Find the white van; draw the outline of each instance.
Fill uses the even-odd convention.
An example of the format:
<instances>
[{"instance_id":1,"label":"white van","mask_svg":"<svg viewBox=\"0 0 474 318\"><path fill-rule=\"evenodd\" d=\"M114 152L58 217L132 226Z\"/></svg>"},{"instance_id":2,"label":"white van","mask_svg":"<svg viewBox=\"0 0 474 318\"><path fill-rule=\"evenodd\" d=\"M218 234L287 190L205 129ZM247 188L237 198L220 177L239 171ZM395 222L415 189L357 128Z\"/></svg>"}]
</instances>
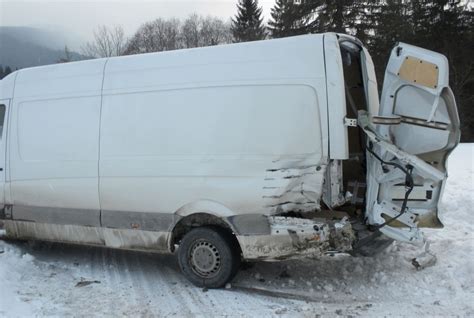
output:
<instances>
[{"instance_id":1,"label":"white van","mask_svg":"<svg viewBox=\"0 0 474 318\"><path fill-rule=\"evenodd\" d=\"M180 266L190 281L199 286L220 287L234 276L241 260L275 260L301 256L314 256L330 251L346 252L369 243L377 236L412 242L423 240L419 227L442 227L438 214L438 207L447 176L446 159L460 139L459 121L453 95L448 85L448 61L443 55L405 44L396 44L388 63L380 103L373 65L369 53L356 38L329 33L247 43L93 60L24 69L13 73L0 82L0 120L3 124L0 146L0 215L9 238L36 239L159 252L173 252L177 246Z\"/></svg>"}]
</instances>

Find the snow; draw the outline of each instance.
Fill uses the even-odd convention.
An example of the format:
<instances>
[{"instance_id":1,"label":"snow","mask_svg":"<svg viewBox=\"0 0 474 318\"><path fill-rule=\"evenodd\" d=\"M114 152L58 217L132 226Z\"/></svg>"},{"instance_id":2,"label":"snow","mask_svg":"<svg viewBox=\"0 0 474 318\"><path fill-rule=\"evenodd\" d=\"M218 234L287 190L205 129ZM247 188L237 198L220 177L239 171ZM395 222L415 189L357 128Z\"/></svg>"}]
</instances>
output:
<instances>
[{"instance_id":1,"label":"snow","mask_svg":"<svg viewBox=\"0 0 474 318\"><path fill-rule=\"evenodd\" d=\"M444 229L424 231L438 260L435 265L418 271L411 265L411 259L421 252L420 247L402 243L395 243L382 253L372 258L356 258L342 255L314 260L299 260L271 263L256 263L241 271L233 282L224 289L207 291L191 286L180 273L175 256L146 254L90 247L43 243L33 243L0 241L0 316L11 317L46 316L170 316L295 316L312 317L316 315L335 316L418 316L474 316L474 243L473 236L474 144L461 144L453 153L449 161L449 176L442 203Z\"/></svg>"}]
</instances>

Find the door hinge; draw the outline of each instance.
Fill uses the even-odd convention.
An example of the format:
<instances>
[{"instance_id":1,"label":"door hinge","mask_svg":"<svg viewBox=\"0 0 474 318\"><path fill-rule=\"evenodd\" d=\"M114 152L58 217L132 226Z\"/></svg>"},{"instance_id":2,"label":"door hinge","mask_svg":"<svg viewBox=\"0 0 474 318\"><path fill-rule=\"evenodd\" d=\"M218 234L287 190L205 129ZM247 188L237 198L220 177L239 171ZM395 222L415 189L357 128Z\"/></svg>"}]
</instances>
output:
<instances>
[{"instance_id":1,"label":"door hinge","mask_svg":"<svg viewBox=\"0 0 474 318\"><path fill-rule=\"evenodd\" d=\"M357 119L353 118L349 118L345 117L344 120L344 125L348 127L357 127Z\"/></svg>"}]
</instances>

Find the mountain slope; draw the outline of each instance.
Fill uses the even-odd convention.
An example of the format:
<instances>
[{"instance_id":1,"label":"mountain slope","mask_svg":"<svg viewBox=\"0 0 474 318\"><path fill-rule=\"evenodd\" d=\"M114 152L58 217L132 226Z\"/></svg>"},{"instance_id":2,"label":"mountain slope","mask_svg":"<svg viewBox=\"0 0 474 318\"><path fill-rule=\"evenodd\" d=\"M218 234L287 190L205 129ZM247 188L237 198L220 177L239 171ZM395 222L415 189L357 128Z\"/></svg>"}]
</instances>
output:
<instances>
[{"instance_id":1,"label":"mountain slope","mask_svg":"<svg viewBox=\"0 0 474 318\"><path fill-rule=\"evenodd\" d=\"M9 66L13 69L57 63L57 61L65 56L64 50L59 49L60 45L52 33L33 28L17 27L0 27L0 65ZM73 60L77 60L84 59L84 56L72 51L71 56ZM56 49L51 47L57 47Z\"/></svg>"}]
</instances>

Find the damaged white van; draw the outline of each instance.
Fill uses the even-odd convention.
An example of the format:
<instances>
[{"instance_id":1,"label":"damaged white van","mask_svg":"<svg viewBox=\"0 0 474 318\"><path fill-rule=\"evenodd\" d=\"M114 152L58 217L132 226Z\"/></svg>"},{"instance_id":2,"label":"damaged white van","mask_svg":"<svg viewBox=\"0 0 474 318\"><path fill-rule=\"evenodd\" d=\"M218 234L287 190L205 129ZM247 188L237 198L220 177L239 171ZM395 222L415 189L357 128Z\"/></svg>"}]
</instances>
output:
<instances>
[{"instance_id":1,"label":"damaged white van","mask_svg":"<svg viewBox=\"0 0 474 318\"><path fill-rule=\"evenodd\" d=\"M374 68L369 53L356 38L330 33L248 43L93 60L25 69L13 73L0 82L1 139L0 144L0 200L6 233L9 238L46 240L158 252L177 252L181 269L190 281L199 286L221 287L234 276L241 260L275 260L303 256L316 256L328 252L356 252L383 238L415 242L423 240L420 227L443 227L438 217L439 203L447 177L446 159L460 139L459 122L454 97L448 85L448 62L443 55L405 44L397 44L393 50L386 71L382 96L379 102Z\"/></svg>"}]
</instances>

